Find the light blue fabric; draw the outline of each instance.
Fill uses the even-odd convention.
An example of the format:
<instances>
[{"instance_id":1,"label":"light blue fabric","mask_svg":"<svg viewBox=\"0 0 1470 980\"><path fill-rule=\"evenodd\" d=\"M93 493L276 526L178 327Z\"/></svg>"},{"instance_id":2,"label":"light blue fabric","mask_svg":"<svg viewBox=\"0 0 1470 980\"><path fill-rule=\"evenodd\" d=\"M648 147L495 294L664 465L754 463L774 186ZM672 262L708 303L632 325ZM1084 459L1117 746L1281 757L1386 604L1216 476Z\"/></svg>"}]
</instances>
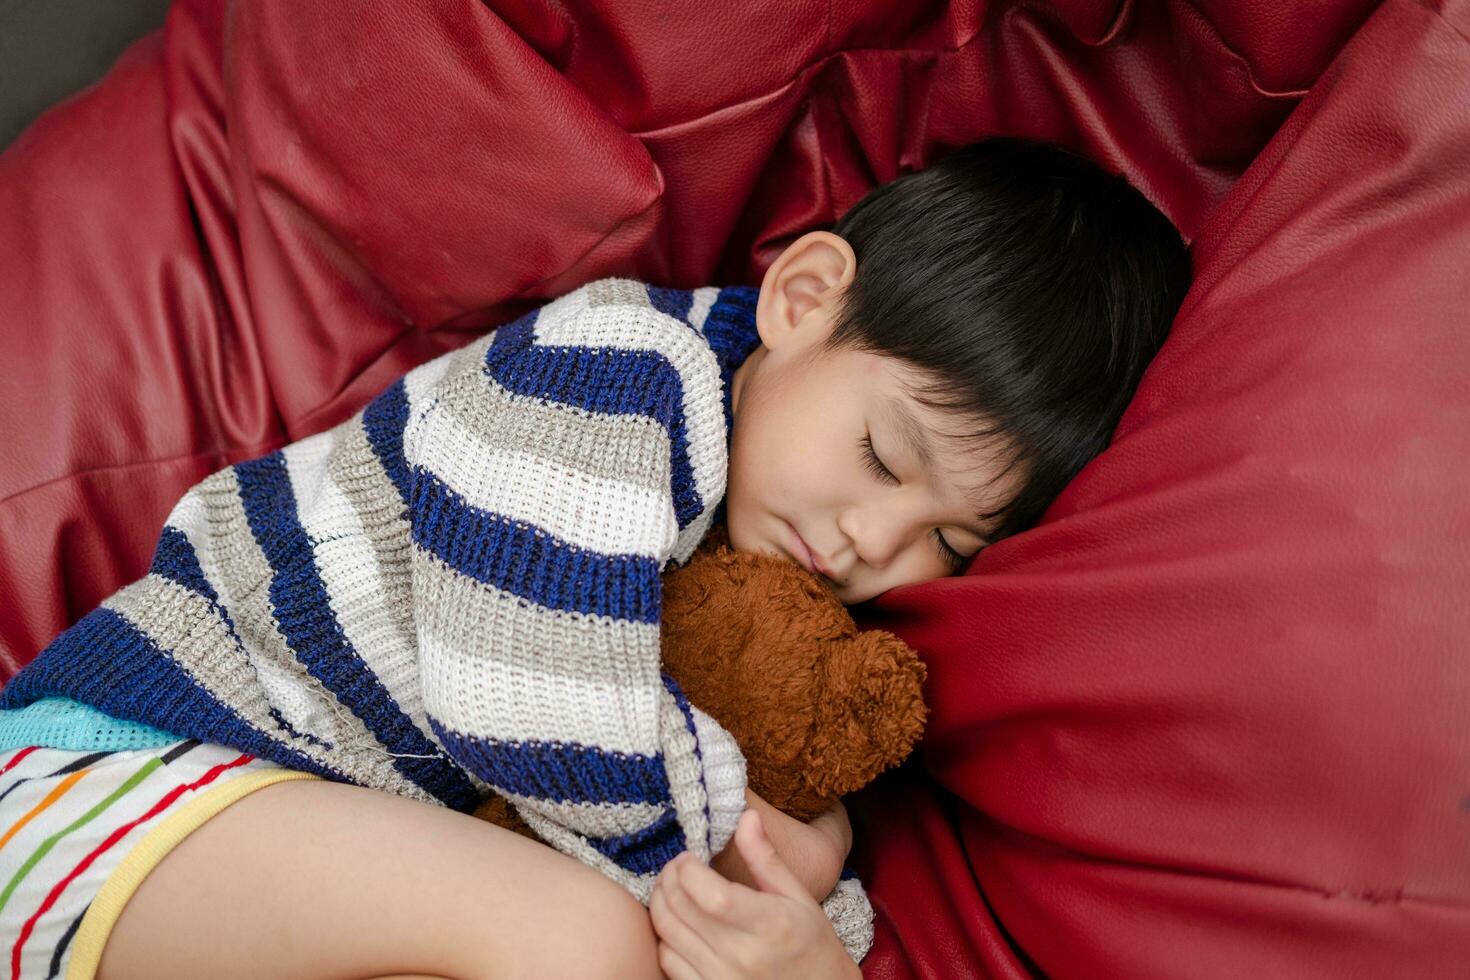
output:
<instances>
[{"instance_id":1,"label":"light blue fabric","mask_svg":"<svg viewBox=\"0 0 1470 980\"><path fill-rule=\"evenodd\" d=\"M0 751L32 745L71 750L112 751L157 747L180 741L181 737L143 724L116 718L90 706L67 698L46 697L20 709L0 710Z\"/></svg>"}]
</instances>

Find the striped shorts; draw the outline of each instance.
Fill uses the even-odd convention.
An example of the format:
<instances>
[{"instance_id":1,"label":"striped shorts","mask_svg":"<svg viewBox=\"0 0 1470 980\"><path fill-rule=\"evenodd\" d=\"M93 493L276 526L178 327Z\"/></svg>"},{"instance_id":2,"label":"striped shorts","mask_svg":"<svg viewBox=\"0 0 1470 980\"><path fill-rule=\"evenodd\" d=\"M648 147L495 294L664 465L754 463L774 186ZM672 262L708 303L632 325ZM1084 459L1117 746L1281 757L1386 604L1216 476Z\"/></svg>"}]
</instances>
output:
<instances>
[{"instance_id":1,"label":"striped shorts","mask_svg":"<svg viewBox=\"0 0 1470 980\"><path fill-rule=\"evenodd\" d=\"M160 746L107 752L29 746L0 752L0 952L8 954L0 968L0 980L93 979L112 926L141 882L178 842L234 801L266 785L290 779L319 778L219 745L189 739Z\"/></svg>"}]
</instances>

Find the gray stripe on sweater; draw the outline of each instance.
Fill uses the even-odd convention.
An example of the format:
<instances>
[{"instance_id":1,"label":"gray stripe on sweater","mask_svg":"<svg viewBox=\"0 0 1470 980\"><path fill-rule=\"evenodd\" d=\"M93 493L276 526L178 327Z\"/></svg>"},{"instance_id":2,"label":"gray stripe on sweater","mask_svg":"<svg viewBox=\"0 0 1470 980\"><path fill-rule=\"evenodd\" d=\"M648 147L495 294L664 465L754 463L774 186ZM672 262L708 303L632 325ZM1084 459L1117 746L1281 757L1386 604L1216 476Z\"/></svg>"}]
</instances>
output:
<instances>
[{"instance_id":1,"label":"gray stripe on sweater","mask_svg":"<svg viewBox=\"0 0 1470 980\"><path fill-rule=\"evenodd\" d=\"M560 676L597 683L622 682L631 685L633 680L625 675L628 661L639 662L645 653L617 653L622 651L645 651L659 644L658 624L638 623L540 607L513 594L460 574L435 557L423 552L417 557L420 593L418 628L425 641L443 649L474 652L484 659L512 663L553 677ZM515 650L491 650L483 641L483 635L515 636L519 642ZM660 675L655 671L644 683L662 691ZM462 618L465 610L477 610L474 622Z\"/></svg>"},{"instance_id":2,"label":"gray stripe on sweater","mask_svg":"<svg viewBox=\"0 0 1470 980\"><path fill-rule=\"evenodd\" d=\"M448 365L431 390L435 397L444 389L451 386L451 382L470 374L483 374L483 365L489 349L495 341L496 331L491 332L454 351L450 352Z\"/></svg>"},{"instance_id":3,"label":"gray stripe on sweater","mask_svg":"<svg viewBox=\"0 0 1470 980\"><path fill-rule=\"evenodd\" d=\"M577 407L514 394L482 372L478 384L444 384L438 392L438 404L460 427L490 448L520 451L546 458L599 479L618 480L651 492L667 494L670 480L670 444L666 428L648 416L596 414Z\"/></svg>"},{"instance_id":4,"label":"gray stripe on sweater","mask_svg":"<svg viewBox=\"0 0 1470 980\"><path fill-rule=\"evenodd\" d=\"M412 546L409 523L404 519L401 499L368 440L360 414L338 428L338 440L329 463L327 478L341 490L362 528L362 534L370 548L377 576L383 587L379 604L360 612L368 621L353 624L361 631L391 630L396 641L412 651L416 646L411 600L411 570Z\"/></svg>"},{"instance_id":5,"label":"gray stripe on sweater","mask_svg":"<svg viewBox=\"0 0 1470 980\"><path fill-rule=\"evenodd\" d=\"M256 669L229 633L229 629L209 600L169 579L150 573L108 597L101 605L117 613L154 642L210 693L252 723L263 717L268 720L268 705L258 682Z\"/></svg>"},{"instance_id":6,"label":"gray stripe on sweater","mask_svg":"<svg viewBox=\"0 0 1470 980\"><path fill-rule=\"evenodd\" d=\"M839 879L834 888L822 902L821 906L846 950L855 962L861 962L872 946L875 934L874 924L875 912L861 883L857 878Z\"/></svg>"},{"instance_id":7,"label":"gray stripe on sweater","mask_svg":"<svg viewBox=\"0 0 1470 980\"><path fill-rule=\"evenodd\" d=\"M697 752L697 738L689 731L686 717L669 691L665 688L661 693L659 708L660 741L664 751L664 761L671 796L684 834L686 847L695 857L706 863L711 859L710 830L707 806L709 802Z\"/></svg>"},{"instance_id":8,"label":"gray stripe on sweater","mask_svg":"<svg viewBox=\"0 0 1470 980\"><path fill-rule=\"evenodd\" d=\"M586 301L588 307L611 305L634 305L653 308L646 285L635 280L610 278L589 283L586 287Z\"/></svg>"},{"instance_id":9,"label":"gray stripe on sweater","mask_svg":"<svg viewBox=\"0 0 1470 980\"><path fill-rule=\"evenodd\" d=\"M516 804L518 810L529 809L565 825L570 824L587 828L594 836L611 837L637 832L654 822L668 809L667 805L640 803L582 803L560 802L537 797L528 797L510 793L501 793L510 802Z\"/></svg>"},{"instance_id":10,"label":"gray stripe on sweater","mask_svg":"<svg viewBox=\"0 0 1470 980\"><path fill-rule=\"evenodd\" d=\"M206 506L208 539L215 554L226 558L218 563L217 579L210 579L249 653L294 681L315 709L314 715L330 719L331 731L312 733L339 746L340 752L329 755L306 739L295 738L288 745L342 770L353 782L436 803L440 801L402 775L394 766L387 749L355 714L339 703L334 695L298 660L277 628L269 602L269 588L273 573L250 528L239 492L234 468L228 468L211 476L189 493L198 493ZM264 731L290 737L268 713L246 719Z\"/></svg>"}]
</instances>

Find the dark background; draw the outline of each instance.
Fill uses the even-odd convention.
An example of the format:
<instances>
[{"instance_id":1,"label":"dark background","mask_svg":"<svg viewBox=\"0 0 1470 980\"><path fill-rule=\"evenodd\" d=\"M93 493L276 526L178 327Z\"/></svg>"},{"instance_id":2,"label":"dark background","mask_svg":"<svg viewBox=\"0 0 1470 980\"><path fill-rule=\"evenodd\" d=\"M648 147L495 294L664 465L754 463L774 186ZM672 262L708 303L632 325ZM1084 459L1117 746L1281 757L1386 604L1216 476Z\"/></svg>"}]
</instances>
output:
<instances>
[{"instance_id":1,"label":"dark background","mask_svg":"<svg viewBox=\"0 0 1470 980\"><path fill-rule=\"evenodd\" d=\"M170 0L0 0L0 150L9 144L27 124L49 106L102 77L116 59L131 42L162 24Z\"/></svg>"}]
</instances>

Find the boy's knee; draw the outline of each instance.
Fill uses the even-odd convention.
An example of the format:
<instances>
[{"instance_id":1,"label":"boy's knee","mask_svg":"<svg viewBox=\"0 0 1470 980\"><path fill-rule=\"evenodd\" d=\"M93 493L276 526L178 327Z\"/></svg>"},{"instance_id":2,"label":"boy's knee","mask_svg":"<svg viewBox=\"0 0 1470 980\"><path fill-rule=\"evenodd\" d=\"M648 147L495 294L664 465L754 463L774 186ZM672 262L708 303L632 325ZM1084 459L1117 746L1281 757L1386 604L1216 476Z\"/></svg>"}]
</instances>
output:
<instances>
[{"instance_id":1,"label":"boy's knee","mask_svg":"<svg viewBox=\"0 0 1470 980\"><path fill-rule=\"evenodd\" d=\"M532 899L544 903L527 917L517 916L520 926L509 929L485 929L484 922L506 922L501 903L471 914L465 924L469 931L456 933L461 943L457 950L464 962L456 963L457 976L483 978L526 976L597 978L663 978L657 962L657 940L645 907L620 887L598 874L576 874L574 887L542 891Z\"/></svg>"},{"instance_id":2,"label":"boy's knee","mask_svg":"<svg viewBox=\"0 0 1470 980\"><path fill-rule=\"evenodd\" d=\"M662 978L657 959L657 940L646 908L620 887L605 879L607 887L596 889L586 896L586 902L566 917L568 931L564 950L566 975L596 978Z\"/></svg>"}]
</instances>

